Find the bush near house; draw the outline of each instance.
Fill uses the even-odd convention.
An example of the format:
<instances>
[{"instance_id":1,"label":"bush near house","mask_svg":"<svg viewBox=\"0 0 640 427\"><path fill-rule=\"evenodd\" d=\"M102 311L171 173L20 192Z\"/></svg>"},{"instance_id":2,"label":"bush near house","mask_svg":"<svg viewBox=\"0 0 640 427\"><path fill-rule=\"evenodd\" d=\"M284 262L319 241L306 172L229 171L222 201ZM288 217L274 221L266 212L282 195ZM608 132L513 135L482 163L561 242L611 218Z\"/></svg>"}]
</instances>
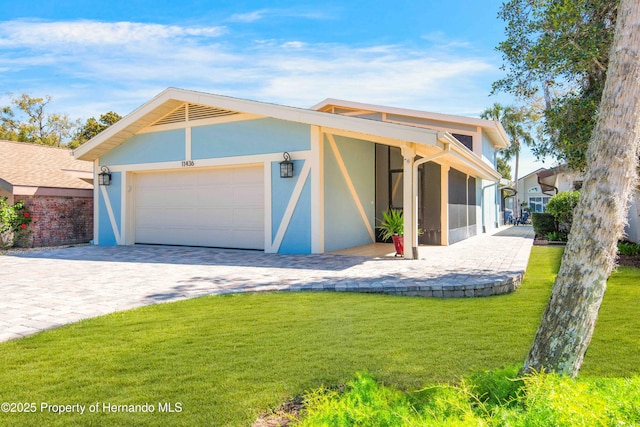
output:
<instances>
[{"instance_id":1,"label":"bush near house","mask_svg":"<svg viewBox=\"0 0 640 427\"><path fill-rule=\"evenodd\" d=\"M558 225L558 231L569 233L571 229L573 218L573 212L579 200L580 195L580 191L569 191L563 192L557 194L550 199L546 207L546 211L554 217Z\"/></svg>"},{"instance_id":2,"label":"bush near house","mask_svg":"<svg viewBox=\"0 0 640 427\"><path fill-rule=\"evenodd\" d=\"M533 212L532 215L532 224L535 234L541 236L545 236L550 233L558 231L555 220L554 216L549 213L541 213Z\"/></svg>"},{"instance_id":3,"label":"bush near house","mask_svg":"<svg viewBox=\"0 0 640 427\"><path fill-rule=\"evenodd\" d=\"M11 206L7 204L7 198L0 198L0 248L5 248L12 247L15 243L23 240L28 234L27 226L32 222L30 212L26 209L23 201L19 201Z\"/></svg>"}]
</instances>

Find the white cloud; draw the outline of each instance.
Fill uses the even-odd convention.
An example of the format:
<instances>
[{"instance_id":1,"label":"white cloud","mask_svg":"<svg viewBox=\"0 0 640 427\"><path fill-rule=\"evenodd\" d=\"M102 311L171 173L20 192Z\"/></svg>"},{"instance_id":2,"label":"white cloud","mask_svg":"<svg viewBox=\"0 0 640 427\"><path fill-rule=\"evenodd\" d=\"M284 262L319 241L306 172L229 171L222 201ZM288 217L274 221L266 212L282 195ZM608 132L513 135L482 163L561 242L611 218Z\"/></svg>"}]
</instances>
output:
<instances>
[{"instance_id":1,"label":"white cloud","mask_svg":"<svg viewBox=\"0 0 640 427\"><path fill-rule=\"evenodd\" d=\"M262 9L264 10L259 10L247 13L241 14L236 14L232 15L229 19L230 22L251 23L255 22L264 18L264 17L268 10Z\"/></svg>"},{"instance_id":2,"label":"white cloud","mask_svg":"<svg viewBox=\"0 0 640 427\"><path fill-rule=\"evenodd\" d=\"M116 22L112 23L86 20L74 21L44 22L40 21L17 20L0 23L0 47L17 48L22 47L40 50L51 48L59 49L65 46L99 47L121 45L155 43L164 41L195 37L212 38L218 37L224 33L225 27L187 27L127 22Z\"/></svg>"},{"instance_id":3,"label":"white cloud","mask_svg":"<svg viewBox=\"0 0 640 427\"><path fill-rule=\"evenodd\" d=\"M0 23L0 79L12 82L6 89L16 93L28 92L34 95L51 95L62 111L74 117L87 117L113 110L124 115L167 87L172 86L303 107L308 107L328 97L449 113L476 115L494 100L486 99L491 83L499 73L492 57L472 55L463 50L430 49L426 45L423 50L400 45L372 45L355 47L343 44L322 44L290 40L271 40L239 42L227 35L224 27L187 27L125 22L111 23L92 21L53 22L10 21Z\"/></svg>"},{"instance_id":4,"label":"white cloud","mask_svg":"<svg viewBox=\"0 0 640 427\"><path fill-rule=\"evenodd\" d=\"M312 20L323 20L330 19L335 16L335 13L330 13L326 6L323 6L323 10L306 10L298 8L279 9L275 8L269 9L262 9L244 13L235 14L228 18L227 22L244 23L252 23L269 18L290 18L294 17Z\"/></svg>"}]
</instances>

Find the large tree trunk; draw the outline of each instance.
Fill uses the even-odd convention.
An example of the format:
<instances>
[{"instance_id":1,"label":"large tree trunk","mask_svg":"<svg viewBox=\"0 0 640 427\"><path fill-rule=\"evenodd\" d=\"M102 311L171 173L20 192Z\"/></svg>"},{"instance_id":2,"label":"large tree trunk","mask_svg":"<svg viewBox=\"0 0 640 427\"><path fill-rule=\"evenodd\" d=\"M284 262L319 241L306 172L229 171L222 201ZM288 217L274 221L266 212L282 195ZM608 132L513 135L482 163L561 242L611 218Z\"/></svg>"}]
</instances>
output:
<instances>
[{"instance_id":1,"label":"large tree trunk","mask_svg":"<svg viewBox=\"0 0 640 427\"><path fill-rule=\"evenodd\" d=\"M640 135L640 0L621 0L608 73L597 122L587 154L587 171L579 203L574 214L573 226L549 303L544 314L532 347L524 365L525 372L545 370L577 376L591 339L608 278L615 263L618 239L622 236L629 197L637 176L638 147Z\"/></svg>"}]
</instances>

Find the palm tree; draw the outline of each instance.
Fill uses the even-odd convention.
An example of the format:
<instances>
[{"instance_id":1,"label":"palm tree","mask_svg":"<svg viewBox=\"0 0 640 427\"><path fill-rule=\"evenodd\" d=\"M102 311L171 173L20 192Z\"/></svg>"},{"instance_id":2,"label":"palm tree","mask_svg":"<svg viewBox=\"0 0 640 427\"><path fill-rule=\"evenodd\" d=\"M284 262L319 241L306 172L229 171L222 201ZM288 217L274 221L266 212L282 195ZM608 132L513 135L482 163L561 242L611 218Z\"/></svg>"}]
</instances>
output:
<instances>
[{"instance_id":1,"label":"palm tree","mask_svg":"<svg viewBox=\"0 0 640 427\"><path fill-rule=\"evenodd\" d=\"M535 121L535 117L531 110L522 107L504 106L498 103L494 103L493 106L482 112L480 116L484 119L497 121L501 123L511 143L510 147L502 152L504 158L507 162L515 157L514 180L516 191L519 175L519 161L522 144L530 146L535 142L529 131L531 123Z\"/></svg>"}]
</instances>

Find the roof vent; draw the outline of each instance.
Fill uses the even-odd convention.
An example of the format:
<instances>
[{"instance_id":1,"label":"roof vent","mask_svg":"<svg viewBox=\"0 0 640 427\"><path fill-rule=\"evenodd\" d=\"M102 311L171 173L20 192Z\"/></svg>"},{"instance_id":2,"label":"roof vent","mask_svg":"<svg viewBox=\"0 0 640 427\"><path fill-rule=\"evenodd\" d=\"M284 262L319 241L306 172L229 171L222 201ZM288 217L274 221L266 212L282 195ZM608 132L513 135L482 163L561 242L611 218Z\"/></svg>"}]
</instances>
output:
<instances>
[{"instance_id":1,"label":"roof vent","mask_svg":"<svg viewBox=\"0 0 640 427\"><path fill-rule=\"evenodd\" d=\"M182 104L182 105L157 121L150 126L158 126L179 123L183 123L187 121L193 121L214 118L238 114L238 112L212 107L196 104ZM188 120L187 117L187 110L188 112Z\"/></svg>"},{"instance_id":2,"label":"roof vent","mask_svg":"<svg viewBox=\"0 0 640 427\"><path fill-rule=\"evenodd\" d=\"M233 111L211 107L200 105L194 104L190 104L188 109L189 115L188 120L191 121L211 118L232 115L239 114Z\"/></svg>"},{"instance_id":3,"label":"roof vent","mask_svg":"<svg viewBox=\"0 0 640 427\"><path fill-rule=\"evenodd\" d=\"M179 107L170 113L155 122L152 126L156 126L176 123L180 123L185 121L186 109L186 104L184 104Z\"/></svg>"}]
</instances>

